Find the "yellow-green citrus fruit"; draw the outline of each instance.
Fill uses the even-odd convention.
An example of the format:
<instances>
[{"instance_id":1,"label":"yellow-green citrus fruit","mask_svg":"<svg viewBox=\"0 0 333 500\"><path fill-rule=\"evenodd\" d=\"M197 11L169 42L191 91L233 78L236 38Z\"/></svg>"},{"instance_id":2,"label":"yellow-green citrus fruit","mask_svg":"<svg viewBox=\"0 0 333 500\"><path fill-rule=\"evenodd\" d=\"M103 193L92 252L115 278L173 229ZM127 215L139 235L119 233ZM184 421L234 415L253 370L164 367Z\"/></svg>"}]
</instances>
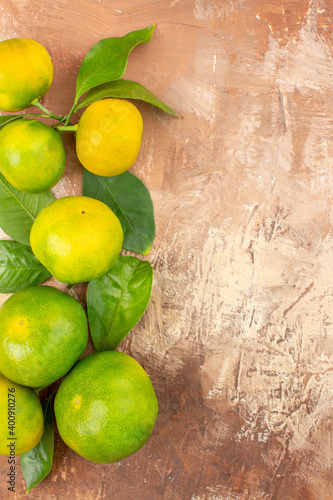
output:
<instances>
[{"instance_id":1,"label":"yellow-green citrus fruit","mask_svg":"<svg viewBox=\"0 0 333 500\"><path fill-rule=\"evenodd\" d=\"M66 155L62 140L58 132L53 129L49 126L36 120L21 119L9 123L0 130L0 171L13 186L20 191L27 193L40 193L48 190L54 186L60 179L65 169Z\"/></svg>"},{"instance_id":2,"label":"yellow-green citrus fruit","mask_svg":"<svg viewBox=\"0 0 333 500\"><path fill-rule=\"evenodd\" d=\"M0 454L5 455L11 458L26 452L35 447L42 437L44 424L42 407L38 395L34 389L20 385L10 380L0 373Z\"/></svg>"},{"instance_id":3,"label":"yellow-green citrus fruit","mask_svg":"<svg viewBox=\"0 0 333 500\"><path fill-rule=\"evenodd\" d=\"M115 351L106 351L91 354L81 359L63 380L56 395L54 407L57 425L60 435L66 444L77 453L83 457L94 462L103 463L109 463L116 462L138 451L148 440L152 432L158 414L158 404L154 389L148 375L138 362L127 354Z\"/></svg>"},{"instance_id":4,"label":"yellow-green citrus fruit","mask_svg":"<svg viewBox=\"0 0 333 500\"><path fill-rule=\"evenodd\" d=\"M40 212L32 226L30 237L31 248L37 258L50 272L57 280L71 284L94 280L106 273L116 262L122 247L123 239L123 232L121 224L117 217L107 205L93 198L82 196L67 196L54 201Z\"/></svg>"},{"instance_id":5,"label":"yellow-green citrus fruit","mask_svg":"<svg viewBox=\"0 0 333 500\"><path fill-rule=\"evenodd\" d=\"M53 66L52 61L46 49L37 41L25 38L14 38L0 42L0 109L8 112L22 110L30 106L34 99L43 97L50 87L53 79Z\"/></svg>"},{"instance_id":6,"label":"yellow-green citrus fruit","mask_svg":"<svg viewBox=\"0 0 333 500\"><path fill-rule=\"evenodd\" d=\"M82 354L87 344L88 338L88 329L85 311L78 301L66 293L49 286L32 286L16 292L6 300L0 309L0 372L11 380L26 386L35 387L47 386L65 375L72 367Z\"/></svg>"},{"instance_id":7,"label":"yellow-green citrus fruit","mask_svg":"<svg viewBox=\"0 0 333 500\"><path fill-rule=\"evenodd\" d=\"M86 169L95 174L103 176L116 176L128 170L134 163L138 155L142 140L143 124L142 116L139 111L133 104L126 100L113 98L107 98L96 102L90 105L84 112L79 122L76 138L76 147L77 155L81 163Z\"/></svg>"}]
</instances>

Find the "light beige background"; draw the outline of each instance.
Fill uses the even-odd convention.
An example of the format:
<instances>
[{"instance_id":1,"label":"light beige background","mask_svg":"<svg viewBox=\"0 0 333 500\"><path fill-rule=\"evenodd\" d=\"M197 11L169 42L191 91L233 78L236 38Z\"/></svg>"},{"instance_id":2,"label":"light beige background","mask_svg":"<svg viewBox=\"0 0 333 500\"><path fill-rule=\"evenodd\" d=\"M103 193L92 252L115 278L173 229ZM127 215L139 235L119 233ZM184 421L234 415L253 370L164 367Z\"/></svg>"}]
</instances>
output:
<instances>
[{"instance_id":1,"label":"light beige background","mask_svg":"<svg viewBox=\"0 0 333 500\"><path fill-rule=\"evenodd\" d=\"M98 40L158 23L151 43L136 48L131 55L125 77L140 82L181 115L180 120L139 102L145 125L142 148L132 171L148 186L154 202L157 234L149 259L154 268L154 289L146 315L120 347L135 357L150 374L160 402L160 414L151 440L140 452L116 465L91 464L73 453L56 437L54 466L49 477L26 497L37 499L107 499L238 500L242 499L307 500L332 500L333 329L332 186L333 146L332 141L333 83L332 34L333 4L328 0L153 0L149 1L75 0L2 0L0 12L0 38L21 36L35 38L48 48L55 66L55 80L43 104L61 115L68 111L74 98L76 73L85 54ZM75 155L74 138L70 134L64 137L67 153L66 174L54 190L56 197L81 193L82 170ZM9 498L4 481L6 459L0 459L0 490L2 497ZM23 479L19 471L15 498L25 498ZM78 285L69 292L84 303L85 286ZM52 280L53 286L65 287Z\"/></svg>"}]
</instances>

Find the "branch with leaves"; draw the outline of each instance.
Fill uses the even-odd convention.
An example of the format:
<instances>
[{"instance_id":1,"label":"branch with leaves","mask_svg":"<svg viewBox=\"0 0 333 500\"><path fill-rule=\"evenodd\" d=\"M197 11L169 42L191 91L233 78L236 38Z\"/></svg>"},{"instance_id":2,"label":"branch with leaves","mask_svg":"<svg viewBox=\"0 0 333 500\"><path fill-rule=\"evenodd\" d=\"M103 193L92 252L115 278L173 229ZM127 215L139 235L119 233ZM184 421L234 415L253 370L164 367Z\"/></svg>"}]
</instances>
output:
<instances>
[{"instance_id":1,"label":"branch with leaves","mask_svg":"<svg viewBox=\"0 0 333 500\"><path fill-rule=\"evenodd\" d=\"M40 113L13 114L0 117L0 129L12 121L32 117L54 120L53 127L60 132L76 132L78 125L71 123L72 115L81 109L99 100L110 97L141 100L159 108L170 115L178 116L172 109L138 82L122 79L127 66L129 55L135 47L151 40L155 27L154 25L132 32L122 37L113 37L102 40L95 44L83 60L77 76L74 102L69 112L64 116L60 116L45 108L38 99L30 103L39 109ZM150 300L153 278L153 269L148 261L143 261L133 256L121 256L111 270L100 278L89 283L87 293L88 320L94 346L97 351L113 350L134 327L143 315ZM32 225L40 211L55 200L53 194L49 191L38 194L26 194L15 189L0 173L0 228L15 241L0 241L0 293L13 293L25 287L41 284L51 276L49 272L36 258L30 248L29 236ZM123 248L141 255L148 255L152 247L155 235L154 209L149 191L139 178L129 172L113 177L104 177L93 174L84 169L83 182L83 195L100 200L111 208L121 222L124 235ZM54 444L53 420L51 402L55 389L43 405L44 417L44 434L36 447L21 456L21 465L28 491L42 481L51 470Z\"/></svg>"}]
</instances>

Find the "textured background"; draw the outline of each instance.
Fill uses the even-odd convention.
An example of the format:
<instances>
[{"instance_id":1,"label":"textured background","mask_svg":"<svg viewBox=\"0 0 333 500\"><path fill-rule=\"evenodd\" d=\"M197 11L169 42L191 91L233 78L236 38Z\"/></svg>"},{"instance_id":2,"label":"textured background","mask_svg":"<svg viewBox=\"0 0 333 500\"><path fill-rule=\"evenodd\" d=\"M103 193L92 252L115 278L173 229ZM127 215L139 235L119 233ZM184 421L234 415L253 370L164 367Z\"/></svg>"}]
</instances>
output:
<instances>
[{"instance_id":1,"label":"textured background","mask_svg":"<svg viewBox=\"0 0 333 500\"><path fill-rule=\"evenodd\" d=\"M63 499L180 500L333 500L333 293L332 184L333 174L332 112L333 62L332 56L333 0L122 0L2 0L0 6L0 39L19 36L35 38L48 48L55 66L55 80L43 103L58 114L65 114L73 102L77 72L84 56L96 41L158 23L152 41L133 50L125 76L141 83L176 110L182 118L174 118L145 104L137 103L145 122L143 145L132 171L147 185L153 198L157 228L156 240L148 258L154 267L153 295L145 316L119 348L133 355L149 373L160 402L160 412L152 438L140 452L114 465L97 465L84 460L66 447L57 435L53 469L49 476L27 496L24 492L24 481L19 471L16 495L7 491L5 482L6 458L0 458L0 498ZM65 176L54 190L56 197L81 193L82 170L75 155L73 135L64 136L68 158ZM84 303L85 285L78 285L69 292ZM64 288L54 280L49 283Z\"/></svg>"}]
</instances>

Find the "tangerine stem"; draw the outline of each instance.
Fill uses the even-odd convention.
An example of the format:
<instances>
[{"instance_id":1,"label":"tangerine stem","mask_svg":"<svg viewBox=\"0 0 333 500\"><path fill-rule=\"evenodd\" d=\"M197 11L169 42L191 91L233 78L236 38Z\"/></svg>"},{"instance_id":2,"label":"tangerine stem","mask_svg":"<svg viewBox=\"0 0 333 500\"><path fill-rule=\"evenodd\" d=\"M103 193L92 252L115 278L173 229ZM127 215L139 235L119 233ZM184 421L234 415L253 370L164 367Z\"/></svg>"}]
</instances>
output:
<instances>
[{"instance_id":1,"label":"tangerine stem","mask_svg":"<svg viewBox=\"0 0 333 500\"><path fill-rule=\"evenodd\" d=\"M77 103L76 101L75 101L71 109L67 115L66 115L64 123L64 126L67 126L69 122L70 118L75 111L75 110Z\"/></svg>"},{"instance_id":2,"label":"tangerine stem","mask_svg":"<svg viewBox=\"0 0 333 500\"><path fill-rule=\"evenodd\" d=\"M60 132L65 131L72 131L76 132L78 128L78 124L74 124L76 125L59 125L54 128L57 128Z\"/></svg>"},{"instance_id":3,"label":"tangerine stem","mask_svg":"<svg viewBox=\"0 0 333 500\"><path fill-rule=\"evenodd\" d=\"M25 117L39 117L50 118L50 115L37 113L24 113L26 114L22 115L23 119Z\"/></svg>"},{"instance_id":4,"label":"tangerine stem","mask_svg":"<svg viewBox=\"0 0 333 500\"><path fill-rule=\"evenodd\" d=\"M47 117L55 119L59 121L63 121L64 117L63 116L59 116L54 114L42 105L40 101L38 99L34 99L36 100L32 101L31 105L33 105L37 107L43 111L46 115Z\"/></svg>"}]
</instances>

